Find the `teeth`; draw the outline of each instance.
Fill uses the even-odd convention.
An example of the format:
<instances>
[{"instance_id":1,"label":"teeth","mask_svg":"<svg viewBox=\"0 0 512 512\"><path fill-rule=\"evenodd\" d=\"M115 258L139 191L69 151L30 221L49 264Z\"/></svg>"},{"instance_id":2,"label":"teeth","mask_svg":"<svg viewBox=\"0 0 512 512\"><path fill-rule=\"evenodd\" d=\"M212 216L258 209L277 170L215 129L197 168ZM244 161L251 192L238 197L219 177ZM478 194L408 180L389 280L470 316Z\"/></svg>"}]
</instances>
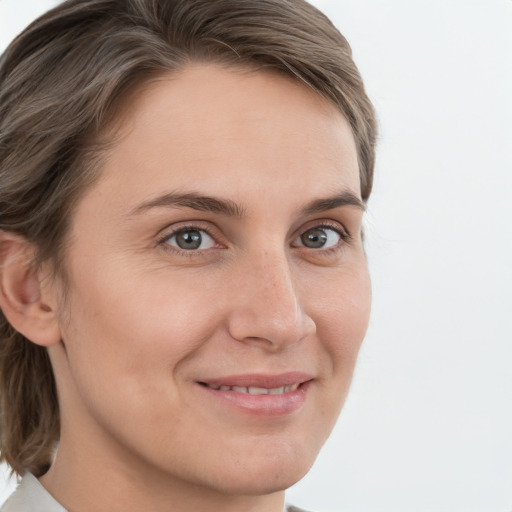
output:
<instances>
[{"instance_id":1,"label":"teeth","mask_svg":"<svg viewBox=\"0 0 512 512\"><path fill-rule=\"evenodd\" d=\"M248 390L249 394L254 395L260 395L269 394L269 392L270 390L266 388L256 387L248 387Z\"/></svg>"},{"instance_id":2,"label":"teeth","mask_svg":"<svg viewBox=\"0 0 512 512\"><path fill-rule=\"evenodd\" d=\"M267 388L252 386L247 387L235 386L228 386L222 385L222 386L211 384L206 384L206 386L216 390L225 391L230 391L247 394L256 395L280 395L284 393L288 393L297 390L300 384L298 382L297 384L289 385L277 388Z\"/></svg>"}]
</instances>

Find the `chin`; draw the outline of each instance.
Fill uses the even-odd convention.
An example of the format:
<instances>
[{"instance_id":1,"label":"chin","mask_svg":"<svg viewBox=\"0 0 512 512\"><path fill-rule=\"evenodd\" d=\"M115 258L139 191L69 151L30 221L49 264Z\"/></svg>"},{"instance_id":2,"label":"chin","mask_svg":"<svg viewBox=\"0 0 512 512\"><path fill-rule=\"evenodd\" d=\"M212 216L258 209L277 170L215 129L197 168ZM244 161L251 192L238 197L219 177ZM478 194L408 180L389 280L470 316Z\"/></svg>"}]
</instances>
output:
<instances>
[{"instance_id":1,"label":"chin","mask_svg":"<svg viewBox=\"0 0 512 512\"><path fill-rule=\"evenodd\" d=\"M282 471L274 469L272 472L260 473L256 472L249 475L237 476L228 482L216 482L215 485L216 490L229 495L260 496L267 495L286 490L303 478L309 469L309 467L298 472L296 468L292 470L285 469Z\"/></svg>"},{"instance_id":2,"label":"chin","mask_svg":"<svg viewBox=\"0 0 512 512\"><path fill-rule=\"evenodd\" d=\"M266 452L255 453L243 460L234 460L226 470L216 472L215 487L227 494L240 495L267 495L287 489L302 479L312 466L317 454L307 453L287 445L286 450L274 450L273 453Z\"/></svg>"}]
</instances>

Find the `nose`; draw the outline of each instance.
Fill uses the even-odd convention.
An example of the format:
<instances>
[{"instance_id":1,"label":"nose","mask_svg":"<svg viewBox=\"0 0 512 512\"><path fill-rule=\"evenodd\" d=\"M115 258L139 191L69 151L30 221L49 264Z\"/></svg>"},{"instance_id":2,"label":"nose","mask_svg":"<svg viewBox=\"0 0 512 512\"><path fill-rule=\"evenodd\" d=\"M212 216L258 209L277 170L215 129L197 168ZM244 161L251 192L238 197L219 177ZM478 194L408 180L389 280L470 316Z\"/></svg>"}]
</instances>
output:
<instances>
[{"instance_id":1,"label":"nose","mask_svg":"<svg viewBox=\"0 0 512 512\"><path fill-rule=\"evenodd\" d=\"M316 332L316 326L314 320L306 312L299 296L299 289L305 284L300 282L300 278L293 270L285 255L264 252L257 257L249 259L249 263L241 268L236 290L233 296L232 309L229 316L229 332L232 338L241 342L260 343L268 350L279 351L301 341Z\"/></svg>"}]
</instances>

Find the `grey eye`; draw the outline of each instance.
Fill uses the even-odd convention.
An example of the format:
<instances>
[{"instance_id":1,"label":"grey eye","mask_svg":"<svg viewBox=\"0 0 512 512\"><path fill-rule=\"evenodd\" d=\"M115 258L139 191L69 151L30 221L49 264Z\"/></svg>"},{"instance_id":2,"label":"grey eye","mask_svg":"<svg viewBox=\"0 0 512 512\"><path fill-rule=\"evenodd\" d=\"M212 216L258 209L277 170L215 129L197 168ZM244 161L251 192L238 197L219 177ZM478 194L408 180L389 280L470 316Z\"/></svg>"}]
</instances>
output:
<instances>
[{"instance_id":1,"label":"grey eye","mask_svg":"<svg viewBox=\"0 0 512 512\"><path fill-rule=\"evenodd\" d=\"M328 227L315 227L310 229L309 229L303 233L295 240L294 245L302 246L313 249L323 249L335 246L339 243L341 236L336 230Z\"/></svg>"},{"instance_id":2,"label":"grey eye","mask_svg":"<svg viewBox=\"0 0 512 512\"><path fill-rule=\"evenodd\" d=\"M214 246L215 242L210 235L203 230L195 229L186 229L177 232L168 238L166 242L167 244L183 250L203 250L208 249Z\"/></svg>"}]
</instances>

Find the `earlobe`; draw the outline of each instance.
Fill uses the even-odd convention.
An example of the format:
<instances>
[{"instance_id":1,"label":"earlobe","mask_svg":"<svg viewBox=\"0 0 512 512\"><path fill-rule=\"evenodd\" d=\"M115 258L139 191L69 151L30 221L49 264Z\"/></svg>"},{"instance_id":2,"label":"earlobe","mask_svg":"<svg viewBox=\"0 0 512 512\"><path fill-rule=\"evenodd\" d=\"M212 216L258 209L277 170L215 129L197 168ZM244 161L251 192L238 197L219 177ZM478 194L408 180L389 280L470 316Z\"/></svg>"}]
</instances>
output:
<instances>
[{"instance_id":1,"label":"earlobe","mask_svg":"<svg viewBox=\"0 0 512 512\"><path fill-rule=\"evenodd\" d=\"M41 291L41 274L36 270L33 259L34 249L32 245L19 236L0 231L0 308L11 325L28 339L39 345L48 346L60 342L60 331L54 309L48 302L48 297L43 297Z\"/></svg>"}]
</instances>

